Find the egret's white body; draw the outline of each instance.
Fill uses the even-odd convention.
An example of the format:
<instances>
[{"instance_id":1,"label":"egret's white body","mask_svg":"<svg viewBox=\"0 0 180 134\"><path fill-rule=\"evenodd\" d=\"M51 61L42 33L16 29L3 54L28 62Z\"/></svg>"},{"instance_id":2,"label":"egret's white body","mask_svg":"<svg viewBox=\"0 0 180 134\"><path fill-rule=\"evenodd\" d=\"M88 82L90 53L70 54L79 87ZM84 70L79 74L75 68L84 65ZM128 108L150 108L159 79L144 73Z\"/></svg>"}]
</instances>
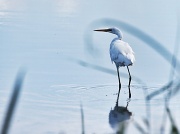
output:
<instances>
[{"instance_id":1,"label":"egret's white body","mask_svg":"<svg viewBox=\"0 0 180 134\"><path fill-rule=\"evenodd\" d=\"M115 63L117 67L118 65L118 67L121 66L129 66L133 64L135 60L134 53L132 49L129 45L129 44L123 41L118 39L119 38L116 38L111 42L110 47L110 53L111 61Z\"/></svg>"},{"instance_id":2,"label":"egret's white body","mask_svg":"<svg viewBox=\"0 0 180 134\"><path fill-rule=\"evenodd\" d=\"M129 44L123 41L122 40L122 36L123 38L122 32L117 28L107 28L109 29L104 29L94 30L96 31L103 32L107 32L117 35L117 37L113 39L110 45L110 49L109 49L111 61L115 63L117 68L118 77L119 83L119 89L118 98L119 100L119 95L121 87L119 72L119 67L123 66L127 66L128 71L129 75L129 98L131 98L130 86L131 78L130 72L128 66L134 65L133 64L135 60L135 58L134 53L132 49L129 45Z\"/></svg>"}]
</instances>

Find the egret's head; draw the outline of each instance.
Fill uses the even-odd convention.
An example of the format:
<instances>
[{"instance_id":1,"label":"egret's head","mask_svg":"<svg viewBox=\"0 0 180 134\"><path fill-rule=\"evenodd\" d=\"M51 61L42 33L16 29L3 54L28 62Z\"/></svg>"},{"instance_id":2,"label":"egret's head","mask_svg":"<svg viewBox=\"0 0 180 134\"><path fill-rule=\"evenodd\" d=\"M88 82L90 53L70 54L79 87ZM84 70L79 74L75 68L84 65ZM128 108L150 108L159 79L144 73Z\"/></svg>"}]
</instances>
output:
<instances>
[{"instance_id":1,"label":"egret's head","mask_svg":"<svg viewBox=\"0 0 180 134\"><path fill-rule=\"evenodd\" d=\"M113 27L114 28L101 29L93 30L95 31L104 32L108 32L114 34L116 34L120 40L121 39L122 39L123 36L121 31L117 28Z\"/></svg>"}]
</instances>

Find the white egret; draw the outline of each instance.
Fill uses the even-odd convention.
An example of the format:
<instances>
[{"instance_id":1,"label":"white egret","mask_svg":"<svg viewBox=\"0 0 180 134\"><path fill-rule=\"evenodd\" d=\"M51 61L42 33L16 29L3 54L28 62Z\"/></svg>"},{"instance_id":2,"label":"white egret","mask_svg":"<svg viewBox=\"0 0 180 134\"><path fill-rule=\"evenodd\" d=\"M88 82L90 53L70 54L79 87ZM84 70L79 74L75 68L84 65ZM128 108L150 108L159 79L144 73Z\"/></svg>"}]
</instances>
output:
<instances>
[{"instance_id":1,"label":"white egret","mask_svg":"<svg viewBox=\"0 0 180 134\"><path fill-rule=\"evenodd\" d=\"M98 29L93 31L106 32L108 32L114 34L118 35L117 36L117 37L113 39L110 45L110 49L109 49L111 61L115 63L117 70L118 77L119 83L119 90L118 94L117 101L118 102L120 90L121 90L121 85L119 71L119 67L123 67L126 66L128 71L129 77L129 86L128 84L129 92L129 98L131 98L130 84L131 82L131 76L128 65L129 66L133 65L133 64L135 60L135 58L134 53L132 49L129 45L129 44L123 41L122 40L122 32L117 28L109 28L105 29Z\"/></svg>"}]
</instances>

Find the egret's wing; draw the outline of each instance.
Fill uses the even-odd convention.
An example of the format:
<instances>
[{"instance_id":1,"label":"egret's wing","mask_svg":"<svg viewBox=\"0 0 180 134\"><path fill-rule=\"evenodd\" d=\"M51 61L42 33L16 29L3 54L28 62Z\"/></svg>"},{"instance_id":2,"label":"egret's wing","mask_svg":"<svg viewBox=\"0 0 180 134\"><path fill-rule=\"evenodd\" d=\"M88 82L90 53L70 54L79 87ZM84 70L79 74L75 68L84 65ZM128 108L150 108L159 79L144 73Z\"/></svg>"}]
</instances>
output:
<instances>
[{"instance_id":1,"label":"egret's wing","mask_svg":"<svg viewBox=\"0 0 180 134\"><path fill-rule=\"evenodd\" d=\"M114 62L126 65L126 66L131 64L135 61L134 54L133 50L132 49L129 45L129 44L120 40L116 40L112 42L110 48L110 55L112 63L114 60Z\"/></svg>"}]
</instances>

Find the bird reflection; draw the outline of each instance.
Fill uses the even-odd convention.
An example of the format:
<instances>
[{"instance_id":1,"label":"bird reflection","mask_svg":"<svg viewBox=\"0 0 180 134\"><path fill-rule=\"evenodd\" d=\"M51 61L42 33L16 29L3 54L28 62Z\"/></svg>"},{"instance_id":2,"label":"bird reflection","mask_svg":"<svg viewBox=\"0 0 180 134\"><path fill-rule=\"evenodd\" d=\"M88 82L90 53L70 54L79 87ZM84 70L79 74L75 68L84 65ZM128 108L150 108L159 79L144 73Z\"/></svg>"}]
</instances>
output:
<instances>
[{"instance_id":1,"label":"bird reflection","mask_svg":"<svg viewBox=\"0 0 180 134\"><path fill-rule=\"evenodd\" d=\"M130 98L127 102L127 104L124 108L124 106L118 106L118 104L117 102L114 108L115 109L111 109L109 115L109 123L112 128L116 131L120 131L119 129L123 128L121 126L125 125L124 123L129 120L130 120L131 115L132 117L132 111L131 113L128 109L128 107L130 100Z\"/></svg>"}]
</instances>

